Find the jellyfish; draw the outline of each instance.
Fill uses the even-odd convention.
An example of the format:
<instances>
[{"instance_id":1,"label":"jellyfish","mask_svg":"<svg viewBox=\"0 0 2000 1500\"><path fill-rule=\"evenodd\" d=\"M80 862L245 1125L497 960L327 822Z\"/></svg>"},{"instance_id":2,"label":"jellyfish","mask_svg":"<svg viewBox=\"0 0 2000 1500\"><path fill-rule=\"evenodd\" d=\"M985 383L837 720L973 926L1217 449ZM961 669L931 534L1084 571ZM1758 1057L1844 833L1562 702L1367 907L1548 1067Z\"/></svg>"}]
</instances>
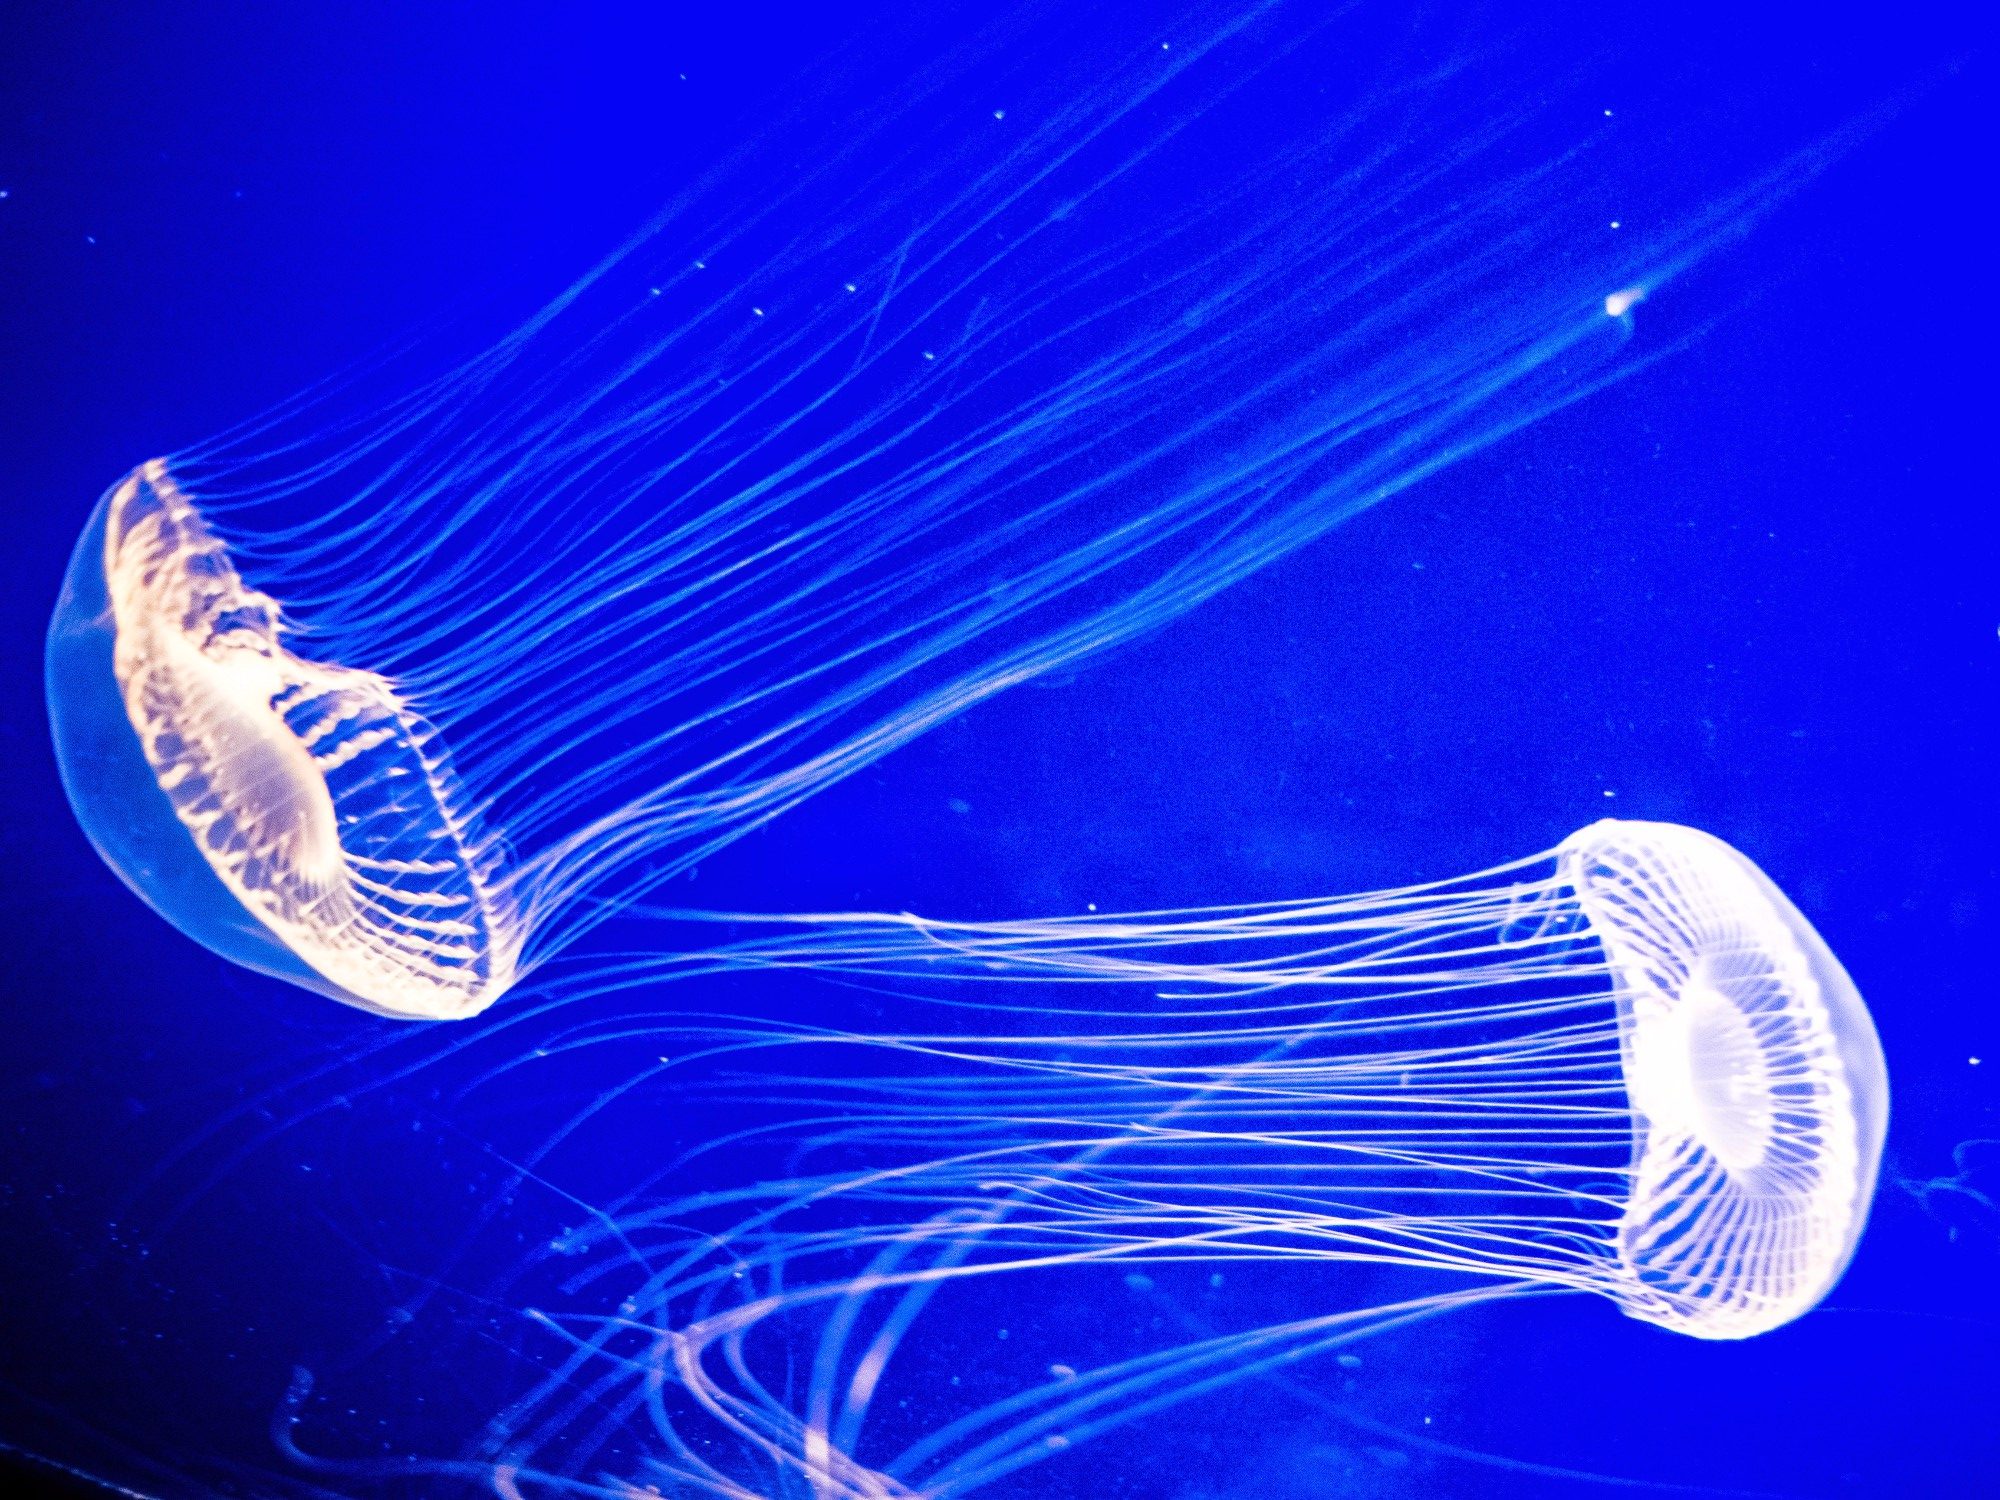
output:
<instances>
[{"instance_id":1,"label":"jellyfish","mask_svg":"<svg viewBox=\"0 0 2000 1500\"><path fill-rule=\"evenodd\" d=\"M1590 88L1519 37L1497 50L1441 35L1438 65L1404 37L1379 65L1337 18L1260 7L1187 21L1169 46L1129 34L995 37L960 61L914 70L903 98L824 96L682 195L637 235L498 339L465 354L460 324L362 365L215 438L144 462L109 488L85 524L47 635L48 706L65 787L83 830L125 882L179 930L233 961L377 1013L440 1020L477 1014L544 962L724 845L989 696L1140 637L1352 517L1665 353L1632 344L1632 287L1654 299L1812 175L1827 153L1808 149L1709 193L1633 124L1575 106ZM1654 231L1606 233L1590 204L1612 193L1655 201Z\"/></svg>"},{"instance_id":2,"label":"jellyfish","mask_svg":"<svg viewBox=\"0 0 2000 1500\"><path fill-rule=\"evenodd\" d=\"M583 1473L725 1495L796 1493L849 1499L965 1495L1122 1424L1248 1378L1275 1378L1390 1327L1497 1300L1587 1293L1656 1328L1703 1341L1747 1340L1801 1317L1828 1295L1855 1253L1875 1191L1889 1106L1886 1065L1866 1004L1827 944L1763 871L1720 839L1678 824L1601 820L1546 853L1457 879L1310 902L984 924L844 917L747 940L740 955L795 980L801 972L893 986L946 1020L976 1010L982 1026L871 1034L825 1026L715 1028L703 1043L734 1066L707 1076L662 1067L645 1076L690 1110L753 1094L776 1114L748 1140L764 1179L679 1196L664 1182L590 1214L549 1256L553 1269L526 1316L546 1336L547 1378L492 1424L486 1454L519 1493L556 1492ZM1275 1324L1191 1328L1090 1362L1070 1353L1010 1391L990 1371L962 1410L927 1383L922 1431L882 1408L902 1348L921 1339L929 1306L1000 1286L1003 1307L1099 1296L1106 1277L1143 1292L1178 1268L1266 1280L1284 1270L1314 1300ZM623 1009L595 1037L578 1029L554 1045L618 1047L636 1030ZM591 982L630 984L631 966Z\"/></svg>"}]
</instances>

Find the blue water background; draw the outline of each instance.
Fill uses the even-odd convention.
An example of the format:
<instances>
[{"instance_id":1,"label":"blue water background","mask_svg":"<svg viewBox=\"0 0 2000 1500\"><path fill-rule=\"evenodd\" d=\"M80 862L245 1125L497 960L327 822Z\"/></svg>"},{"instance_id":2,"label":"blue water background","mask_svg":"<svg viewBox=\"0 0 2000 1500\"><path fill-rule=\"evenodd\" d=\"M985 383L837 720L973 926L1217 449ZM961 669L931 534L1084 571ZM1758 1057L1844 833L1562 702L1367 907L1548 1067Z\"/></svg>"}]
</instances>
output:
<instances>
[{"instance_id":1,"label":"blue water background","mask_svg":"<svg viewBox=\"0 0 2000 1500\"><path fill-rule=\"evenodd\" d=\"M1757 14L1599 16L1644 73L1647 26L1714 43L1682 103L1761 119L1763 70L1865 105L1921 83L1893 117L1730 255L1692 304L1640 308L1675 329L1727 313L1689 349L1394 500L1160 634L1070 676L987 704L704 865L680 899L770 909L861 905L979 916L1297 896L1458 872L1537 849L1603 814L1690 821L1735 843L1785 886L1845 961L1876 1013L1896 1092L1883 1189L1861 1254L1823 1310L1740 1347L1682 1341L1579 1298L1443 1319L1366 1345L1361 1363L1199 1404L1019 1477L1008 1494L1154 1497L1664 1493L1679 1484L1793 1496L1976 1493L1994 1480L2000 1355L2000 1146L2000 1032L1993 1015L2000 598L1992 474L1991 84L1968 6L1835 23L1802 6ZM481 1143L533 1132L592 1082L451 1118L421 1080L236 1159L215 1143L129 1208L162 1161L251 1092L350 1051L383 1024L229 968L164 928L98 864L62 805L40 705L40 635L72 540L97 492L132 463L231 422L470 294L564 280L710 163L794 79L882 18L751 3L712 13L151 5L9 17L0 62L0 486L10 522L1 600L7 937L0 1095L0 1438L170 1494L226 1483L226 1464L285 1472L265 1430L296 1364L337 1368L407 1290L402 1281L498 1176ZM1157 1318L1158 1303L1109 1274L1091 1296L1019 1310L1009 1338L1052 1352L1094 1322ZM404 1389L369 1364L351 1404L408 1414L413 1392L475 1408L489 1373L411 1359ZM994 1360L996 1327L970 1318L928 1329L919 1367L935 1379ZM645 1160L637 1137L574 1169L612 1182ZM1640 1482L1636 1490L1457 1456L1441 1447ZM887 86L850 55L850 89ZM925 21L941 46L965 18Z\"/></svg>"}]
</instances>

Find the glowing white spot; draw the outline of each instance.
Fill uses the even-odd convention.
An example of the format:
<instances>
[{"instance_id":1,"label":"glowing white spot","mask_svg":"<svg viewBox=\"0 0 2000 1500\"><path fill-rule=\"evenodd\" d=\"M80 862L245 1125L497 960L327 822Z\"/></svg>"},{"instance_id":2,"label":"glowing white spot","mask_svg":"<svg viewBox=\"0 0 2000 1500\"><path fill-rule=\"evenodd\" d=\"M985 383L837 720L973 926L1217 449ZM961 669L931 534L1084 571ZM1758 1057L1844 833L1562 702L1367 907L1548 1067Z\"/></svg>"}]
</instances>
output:
<instances>
[{"instance_id":1,"label":"glowing white spot","mask_svg":"<svg viewBox=\"0 0 2000 1500\"><path fill-rule=\"evenodd\" d=\"M1633 286L1608 295L1605 299L1604 306L1607 317L1622 318L1635 306L1646 299L1646 289L1640 286Z\"/></svg>"}]
</instances>

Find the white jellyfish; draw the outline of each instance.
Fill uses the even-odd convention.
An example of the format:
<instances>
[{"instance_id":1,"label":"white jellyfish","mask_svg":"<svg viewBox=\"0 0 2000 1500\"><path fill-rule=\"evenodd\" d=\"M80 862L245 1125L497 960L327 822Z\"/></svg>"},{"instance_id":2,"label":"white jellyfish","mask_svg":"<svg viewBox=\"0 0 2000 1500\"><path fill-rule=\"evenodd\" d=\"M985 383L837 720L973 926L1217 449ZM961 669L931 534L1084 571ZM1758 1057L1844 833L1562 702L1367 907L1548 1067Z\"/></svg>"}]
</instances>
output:
<instances>
[{"instance_id":1,"label":"white jellyfish","mask_svg":"<svg viewBox=\"0 0 2000 1500\"><path fill-rule=\"evenodd\" d=\"M603 1464L605 1451L642 1455L646 1471L731 1494L744 1479L716 1455L772 1465L816 1496L962 1495L1142 1414L1413 1319L1495 1298L1590 1292L1633 1318L1703 1340L1747 1339L1796 1319L1825 1298L1854 1254L1874 1193L1888 1113L1887 1069L1870 1016L1852 982L1811 925L1755 865L1716 838L1676 824L1599 821L1542 856L1447 882L1307 903L975 925L833 917L741 946L737 960L923 988L996 1017L994 1030L870 1036L800 1026L784 1041L746 1029L739 1040L766 1064L718 1091L763 1090L797 1118L760 1147L782 1174L698 1197L639 1199L592 1217L562 1249L566 1280L586 1297L536 1314L564 1338L561 1366L495 1430L509 1469L559 1475ZM1214 1332L1036 1380L941 1419L925 1437L870 1443L870 1406L931 1301L982 1284L1025 1310L1107 1268L1257 1267L1306 1267L1322 1301L1280 1325ZM1406 1295L1375 1302L1351 1278L1364 1266L1418 1278ZM620 1400L626 1388L681 1391L691 1404ZM578 1401L631 1421L581 1422ZM675 1097L696 1108L706 1095L682 1080ZM794 1070L767 1060L789 1046L801 1054ZM811 1369L796 1391L779 1372Z\"/></svg>"},{"instance_id":2,"label":"white jellyfish","mask_svg":"<svg viewBox=\"0 0 2000 1500\"><path fill-rule=\"evenodd\" d=\"M157 462L128 477L105 499L79 546L63 604L69 620L52 645L51 675L65 690L53 700L73 802L91 837L117 870L183 931L245 964L343 998L362 997L388 1011L453 1013L475 1007L481 994L507 982L518 954L518 930L500 883L497 860L429 727L380 675L308 660L283 643L277 602L247 587L199 515ZM180 829L160 828L168 806Z\"/></svg>"},{"instance_id":3,"label":"white jellyfish","mask_svg":"<svg viewBox=\"0 0 2000 1500\"><path fill-rule=\"evenodd\" d=\"M173 923L228 957L392 1016L451 1018L477 1013L544 959L716 848L987 696L1150 631L1270 561L1648 359L1603 314L1739 234L1818 163L1811 152L1719 192L1695 186L1652 236L1572 233L1575 205L1663 160L1629 129L1575 141L1572 79L1529 110L1533 48L1399 74L1360 67L1339 22L1267 8L1190 27L1169 47L1054 37L958 65L1007 72L1008 108L960 113L951 71L926 72L903 101L860 100L837 149L817 114L754 148L491 348L377 398L405 367L391 360L208 443L144 463L112 487L88 523L48 636L49 706L70 801L108 862Z\"/></svg>"}]
</instances>

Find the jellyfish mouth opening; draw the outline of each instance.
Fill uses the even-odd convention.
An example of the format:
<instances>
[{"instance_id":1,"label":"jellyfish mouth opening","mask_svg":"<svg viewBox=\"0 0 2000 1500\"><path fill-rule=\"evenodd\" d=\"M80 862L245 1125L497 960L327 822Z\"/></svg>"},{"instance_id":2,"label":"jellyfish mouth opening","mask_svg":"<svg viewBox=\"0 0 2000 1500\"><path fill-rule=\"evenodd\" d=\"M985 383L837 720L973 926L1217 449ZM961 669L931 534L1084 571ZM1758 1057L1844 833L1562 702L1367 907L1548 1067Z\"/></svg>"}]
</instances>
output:
<instances>
[{"instance_id":1,"label":"jellyfish mouth opening","mask_svg":"<svg viewBox=\"0 0 2000 1500\"><path fill-rule=\"evenodd\" d=\"M111 659L120 695L148 765L187 834L224 888L339 998L389 1015L441 1019L475 1014L512 982L520 946L495 844L482 836L435 731L380 674L307 659L288 649L279 601L245 585L228 550L159 459L133 472L107 499L103 576L115 628Z\"/></svg>"},{"instance_id":2,"label":"jellyfish mouth opening","mask_svg":"<svg viewBox=\"0 0 2000 1500\"><path fill-rule=\"evenodd\" d=\"M1632 1025L1644 1035L1636 1038L1627 1086L1634 1106L1657 1129L1686 1134L1700 1141L1726 1171L1745 1172L1764 1162L1771 1148L1776 1120L1774 1064L1753 1022L1724 989L1693 979L1682 990L1676 1005L1655 1000L1634 1003Z\"/></svg>"}]
</instances>

